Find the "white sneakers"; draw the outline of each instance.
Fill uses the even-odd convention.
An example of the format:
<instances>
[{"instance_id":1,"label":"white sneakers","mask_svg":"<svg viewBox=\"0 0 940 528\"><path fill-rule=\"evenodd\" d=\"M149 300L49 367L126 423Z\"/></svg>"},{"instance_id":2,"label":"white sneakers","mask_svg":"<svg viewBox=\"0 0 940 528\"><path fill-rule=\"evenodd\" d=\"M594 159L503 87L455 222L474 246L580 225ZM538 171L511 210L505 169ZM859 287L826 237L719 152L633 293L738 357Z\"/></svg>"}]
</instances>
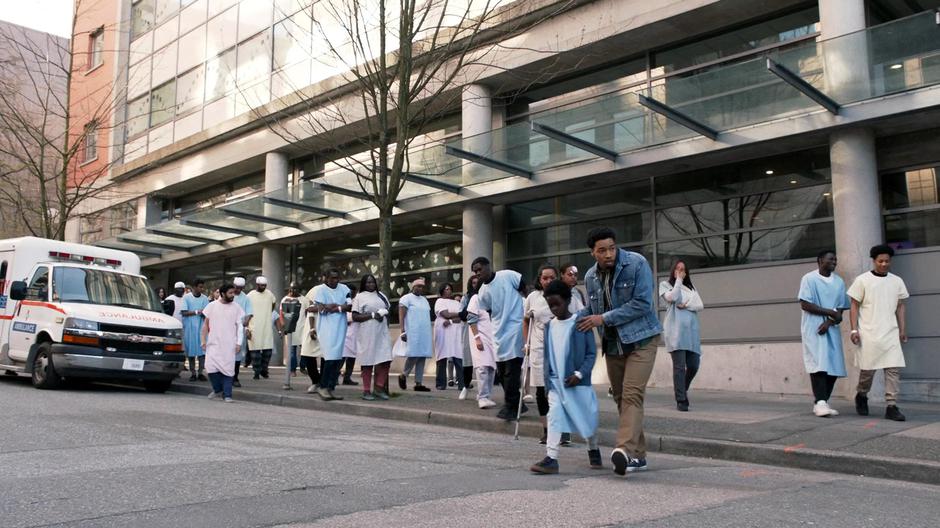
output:
<instances>
[{"instance_id":1,"label":"white sneakers","mask_svg":"<svg viewBox=\"0 0 940 528\"><path fill-rule=\"evenodd\" d=\"M465 400L468 394L468 390L465 386L460 392L458 396L458 400Z\"/></svg>"},{"instance_id":2,"label":"white sneakers","mask_svg":"<svg viewBox=\"0 0 940 528\"><path fill-rule=\"evenodd\" d=\"M483 398L478 401L478 405L479 409L487 409L492 408L497 406L496 402L488 398Z\"/></svg>"},{"instance_id":3,"label":"white sneakers","mask_svg":"<svg viewBox=\"0 0 940 528\"><path fill-rule=\"evenodd\" d=\"M529 394L525 394L523 397L523 402L526 403L533 403L535 402L535 398L533 395Z\"/></svg>"},{"instance_id":4,"label":"white sneakers","mask_svg":"<svg viewBox=\"0 0 940 528\"><path fill-rule=\"evenodd\" d=\"M317 392L318 386L316 385L310 385L307 390L306 392L309 394L313 394Z\"/></svg>"},{"instance_id":5,"label":"white sneakers","mask_svg":"<svg viewBox=\"0 0 940 528\"><path fill-rule=\"evenodd\" d=\"M209 393L208 395L208 399L212 400L217 398L217 397L221 396L221 393L217 393L213 391L214 392Z\"/></svg>"},{"instance_id":6,"label":"white sneakers","mask_svg":"<svg viewBox=\"0 0 940 528\"><path fill-rule=\"evenodd\" d=\"M818 417L828 417L840 415L838 411L830 407L827 401L823 400L818 400L814 405L813 409L813 413Z\"/></svg>"}]
</instances>

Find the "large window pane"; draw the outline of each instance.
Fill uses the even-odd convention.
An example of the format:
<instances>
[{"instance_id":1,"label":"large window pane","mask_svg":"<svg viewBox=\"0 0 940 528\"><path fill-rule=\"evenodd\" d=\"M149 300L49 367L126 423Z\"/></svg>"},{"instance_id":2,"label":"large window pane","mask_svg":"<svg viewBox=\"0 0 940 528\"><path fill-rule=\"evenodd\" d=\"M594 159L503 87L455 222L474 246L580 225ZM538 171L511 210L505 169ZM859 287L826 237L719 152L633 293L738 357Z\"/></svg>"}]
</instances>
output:
<instances>
[{"instance_id":1,"label":"large window pane","mask_svg":"<svg viewBox=\"0 0 940 528\"><path fill-rule=\"evenodd\" d=\"M613 217L651 208L651 202L649 184L648 180L644 180L612 188L606 188L510 205L508 209L509 228L514 229L565 222L570 222L586 218Z\"/></svg>"},{"instance_id":2,"label":"large window pane","mask_svg":"<svg viewBox=\"0 0 940 528\"><path fill-rule=\"evenodd\" d=\"M683 206L657 211L657 235L660 240L678 238L705 233L742 229L758 229L810 219L832 217L831 190L829 184L783 191L772 191L756 194L730 197L719 201Z\"/></svg>"},{"instance_id":3,"label":"large window pane","mask_svg":"<svg viewBox=\"0 0 940 528\"><path fill-rule=\"evenodd\" d=\"M270 75L271 69L271 34L266 31L238 46L238 59L237 84L241 87L246 87Z\"/></svg>"},{"instance_id":4,"label":"large window pane","mask_svg":"<svg viewBox=\"0 0 940 528\"><path fill-rule=\"evenodd\" d=\"M155 14L156 22L159 23L167 19L179 10L180 6L180 0L155 0Z\"/></svg>"},{"instance_id":5,"label":"large window pane","mask_svg":"<svg viewBox=\"0 0 940 528\"><path fill-rule=\"evenodd\" d=\"M133 137L147 130L149 121L150 105L150 100L149 95L138 98L128 103L127 112L128 114L126 128L126 133L127 137Z\"/></svg>"},{"instance_id":6,"label":"large window pane","mask_svg":"<svg viewBox=\"0 0 940 528\"><path fill-rule=\"evenodd\" d=\"M155 127L172 119L174 115L176 89L174 80L153 90L151 97L150 113L151 115L151 126Z\"/></svg>"},{"instance_id":7,"label":"large window pane","mask_svg":"<svg viewBox=\"0 0 940 528\"><path fill-rule=\"evenodd\" d=\"M132 39L150 30L154 25L154 0L141 0L133 4L131 16L131 27Z\"/></svg>"},{"instance_id":8,"label":"large window pane","mask_svg":"<svg viewBox=\"0 0 940 528\"><path fill-rule=\"evenodd\" d=\"M682 259L693 269L722 266L769 263L793 259L815 257L821 250L834 248L834 225L831 221L818 224L814 224L784 229L746 232L738 234L696 238L688 240L658 244L658 262L659 272L668 272L675 260Z\"/></svg>"},{"instance_id":9,"label":"large window pane","mask_svg":"<svg viewBox=\"0 0 940 528\"><path fill-rule=\"evenodd\" d=\"M232 7L214 18L210 19L207 25L207 41L206 56L212 56L232 46L236 43L237 20L237 7Z\"/></svg>"},{"instance_id":10,"label":"large window pane","mask_svg":"<svg viewBox=\"0 0 940 528\"><path fill-rule=\"evenodd\" d=\"M549 264L559 269L566 264L573 264L579 268L581 281L589 268L596 263L586 247L570 254L540 258L507 260L507 268L515 270L521 273L526 281L530 284L534 281L538 270L542 265ZM653 245L643 245L641 246L620 246L624 249L642 254L652 265Z\"/></svg>"},{"instance_id":11,"label":"large window pane","mask_svg":"<svg viewBox=\"0 0 940 528\"><path fill-rule=\"evenodd\" d=\"M234 89L235 85L235 49L232 49L209 61L208 60L206 72L206 101L210 101Z\"/></svg>"},{"instance_id":12,"label":"large window pane","mask_svg":"<svg viewBox=\"0 0 940 528\"><path fill-rule=\"evenodd\" d=\"M882 199L884 208L888 210L938 204L938 188L940 188L940 172L937 167L927 167L908 171L883 174L881 178Z\"/></svg>"},{"instance_id":13,"label":"large window pane","mask_svg":"<svg viewBox=\"0 0 940 528\"><path fill-rule=\"evenodd\" d=\"M201 66L180 76L177 81L177 104L180 114L201 106L203 100L205 71Z\"/></svg>"},{"instance_id":14,"label":"large window pane","mask_svg":"<svg viewBox=\"0 0 940 528\"><path fill-rule=\"evenodd\" d=\"M508 236L508 246L510 250L510 257L514 258L530 255L542 255L568 251L573 249L586 248L587 232L596 227L610 226L617 234L618 242L627 243L652 239L651 213L646 212L593 221L557 225L544 228L512 232Z\"/></svg>"},{"instance_id":15,"label":"large window pane","mask_svg":"<svg viewBox=\"0 0 940 528\"><path fill-rule=\"evenodd\" d=\"M302 11L274 26L274 69L277 70L289 65L295 64L302 61L308 61L311 57L312 36L311 31L311 20L307 13Z\"/></svg>"},{"instance_id":16,"label":"large window pane","mask_svg":"<svg viewBox=\"0 0 940 528\"><path fill-rule=\"evenodd\" d=\"M929 210L901 214L890 214L885 216L885 229L887 242L897 248L915 248L933 246L940 246L940 209L933 209Z\"/></svg>"}]
</instances>

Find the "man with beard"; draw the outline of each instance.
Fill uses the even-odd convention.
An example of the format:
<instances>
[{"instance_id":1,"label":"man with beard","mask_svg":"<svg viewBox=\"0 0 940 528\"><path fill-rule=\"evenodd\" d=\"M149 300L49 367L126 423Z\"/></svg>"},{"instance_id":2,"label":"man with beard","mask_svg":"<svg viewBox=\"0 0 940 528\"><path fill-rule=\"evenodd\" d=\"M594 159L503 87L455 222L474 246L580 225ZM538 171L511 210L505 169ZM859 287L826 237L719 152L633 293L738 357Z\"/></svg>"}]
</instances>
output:
<instances>
[{"instance_id":1,"label":"man with beard","mask_svg":"<svg viewBox=\"0 0 940 528\"><path fill-rule=\"evenodd\" d=\"M235 357L240 348L241 339L244 329L244 312L239 305L234 302L235 287L231 284L223 284L219 289L219 299L209 304L203 311L204 322L201 334L201 346L205 352L207 372L213 389L208 398L213 399L222 396L225 402L232 402L232 390L234 374Z\"/></svg>"},{"instance_id":2,"label":"man with beard","mask_svg":"<svg viewBox=\"0 0 940 528\"><path fill-rule=\"evenodd\" d=\"M277 300L273 294L267 289L267 281L265 277L260 276L256 278L256 289L249 293L247 297L253 314L250 326L250 336L248 340L248 348L252 356L252 367L254 371L253 379L257 380L262 377L266 379L269 377L268 368L272 353L274 336L272 318Z\"/></svg>"}]
</instances>

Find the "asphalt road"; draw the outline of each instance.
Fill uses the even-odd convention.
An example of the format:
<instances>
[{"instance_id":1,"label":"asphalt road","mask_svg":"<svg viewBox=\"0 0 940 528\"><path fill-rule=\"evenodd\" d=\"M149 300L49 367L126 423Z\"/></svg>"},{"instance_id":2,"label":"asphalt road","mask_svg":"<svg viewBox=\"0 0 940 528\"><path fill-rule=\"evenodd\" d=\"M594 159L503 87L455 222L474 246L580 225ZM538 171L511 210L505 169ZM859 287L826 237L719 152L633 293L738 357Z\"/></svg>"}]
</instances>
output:
<instances>
[{"instance_id":1,"label":"asphalt road","mask_svg":"<svg viewBox=\"0 0 940 528\"><path fill-rule=\"evenodd\" d=\"M228 404L183 394L152 395L136 390L94 384L55 392L31 389L26 379L0 379L0 491L0 527L50 526L93 527L125 526L172 527L324 526L332 528L374 526L399 527L577 526L712 527L936 527L940 516L940 487L762 466L652 454L649 471L623 479L611 473L605 446L605 471L588 470L584 447L562 449L560 476L534 476L526 468L545 454L535 441L498 435L239 402Z\"/></svg>"}]
</instances>

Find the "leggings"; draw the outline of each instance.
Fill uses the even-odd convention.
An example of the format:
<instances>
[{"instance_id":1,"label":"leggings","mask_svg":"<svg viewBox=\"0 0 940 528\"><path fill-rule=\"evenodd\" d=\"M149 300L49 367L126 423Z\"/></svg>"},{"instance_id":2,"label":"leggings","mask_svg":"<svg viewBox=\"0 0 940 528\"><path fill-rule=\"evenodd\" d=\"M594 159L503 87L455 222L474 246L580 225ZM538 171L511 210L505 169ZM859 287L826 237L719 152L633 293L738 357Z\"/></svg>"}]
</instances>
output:
<instances>
[{"instance_id":1,"label":"leggings","mask_svg":"<svg viewBox=\"0 0 940 528\"><path fill-rule=\"evenodd\" d=\"M814 403L820 401L828 401L832 394L837 377L830 375L824 371L810 373L811 382L814 398Z\"/></svg>"},{"instance_id":2,"label":"leggings","mask_svg":"<svg viewBox=\"0 0 940 528\"><path fill-rule=\"evenodd\" d=\"M367 394L373 392L372 385L373 373L374 372L375 387L374 392L381 393L388 393L388 380L391 361L372 365L361 365L361 372L363 387L363 392Z\"/></svg>"}]
</instances>

